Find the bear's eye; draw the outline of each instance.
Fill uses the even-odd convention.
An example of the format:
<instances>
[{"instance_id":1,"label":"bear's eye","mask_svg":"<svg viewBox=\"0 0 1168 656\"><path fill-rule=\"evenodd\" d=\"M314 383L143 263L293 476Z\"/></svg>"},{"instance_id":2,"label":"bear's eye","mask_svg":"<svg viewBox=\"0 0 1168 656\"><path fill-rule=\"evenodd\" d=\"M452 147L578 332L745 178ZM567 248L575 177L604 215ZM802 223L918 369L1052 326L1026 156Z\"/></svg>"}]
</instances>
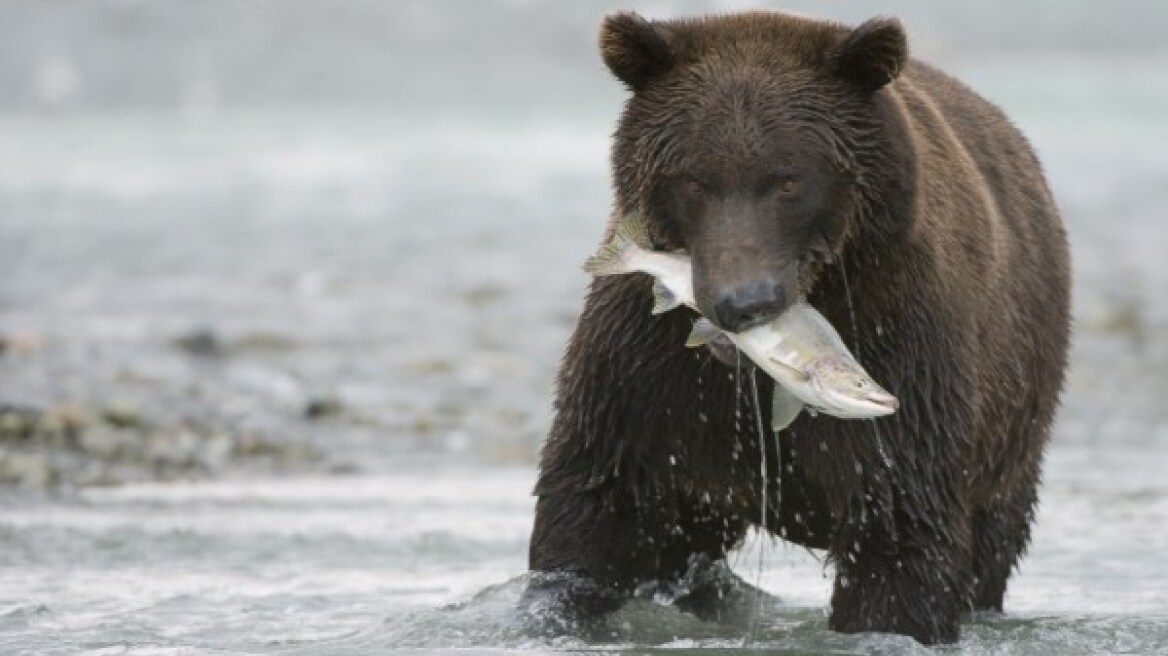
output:
<instances>
[{"instance_id":1,"label":"bear's eye","mask_svg":"<svg viewBox=\"0 0 1168 656\"><path fill-rule=\"evenodd\" d=\"M757 192L761 195L777 194L784 197L788 197L796 195L800 189L800 183L798 179L790 175L771 175L763 178L759 183Z\"/></svg>"},{"instance_id":2,"label":"bear's eye","mask_svg":"<svg viewBox=\"0 0 1168 656\"><path fill-rule=\"evenodd\" d=\"M696 178L688 178L683 181L681 186L684 193L691 196L699 196L704 194L709 191L709 186Z\"/></svg>"}]
</instances>

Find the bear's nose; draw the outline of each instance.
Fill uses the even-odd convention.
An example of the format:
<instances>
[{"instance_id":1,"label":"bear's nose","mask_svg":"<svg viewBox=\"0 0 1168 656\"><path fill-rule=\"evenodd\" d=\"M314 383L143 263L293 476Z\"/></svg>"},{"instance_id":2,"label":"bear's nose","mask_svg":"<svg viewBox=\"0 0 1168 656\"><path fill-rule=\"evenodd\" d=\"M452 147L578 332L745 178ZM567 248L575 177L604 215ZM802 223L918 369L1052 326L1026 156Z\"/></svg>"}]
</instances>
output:
<instances>
[{"instance_id":1,"label":"bear's nose","mask_svg":"<svg viewBox=\"0 0 1168 656\"><path fill-rule=\"evenodd\" d=\"M787 308L786 295L782 286L772 280L760 280L733 288L720 295L714 303L715 323L724 330L735 333L742 332L756 326L764 324L778 317Z\"/></svg>"}]
</instances>

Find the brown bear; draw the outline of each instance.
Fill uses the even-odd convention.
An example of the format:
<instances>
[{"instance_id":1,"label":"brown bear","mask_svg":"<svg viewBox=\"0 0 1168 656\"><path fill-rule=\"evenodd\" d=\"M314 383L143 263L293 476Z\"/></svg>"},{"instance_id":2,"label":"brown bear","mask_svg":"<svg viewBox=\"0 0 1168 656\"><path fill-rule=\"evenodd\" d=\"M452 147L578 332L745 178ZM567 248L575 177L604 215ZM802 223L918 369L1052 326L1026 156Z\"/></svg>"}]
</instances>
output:
<instances>
[{"instance_id":1,"label":"brown bear","mask_svg":"<svg viewBox=\"0 0 1168 656\"><path fill-rule=\"evenodd\" d=\"M876 18L855 28L781 13L756 13L653 22L627 12L604 19L599 42L605 64L632 91L613 139L614 218L639 210L649 218L655 248L690 253L698 309L725 331L740 331L772 320L796 299L805 298L831 321L869 373L901 400L897 414L869 422L804 414L787 429L760 437L754 413L769 427L770 378L684 345L696 315L687 309L652 315L651 279L641 274L595 279L559 370L553 423L542 454L525 603L581 621L613 609L642 586L693 575L694 566L719 561L755 524L788 541L827 551L836 572L829 625L839 632L899 632L927 644L957 641L962 610L1001 609L1008 578L1029 540L1042 459L1063 380L1069 332L1069 261L1065 234L1039 164L1026 140L1000 110L951 77L908 57L905 33L896 19Z\"/></svg>"}]
</instances>

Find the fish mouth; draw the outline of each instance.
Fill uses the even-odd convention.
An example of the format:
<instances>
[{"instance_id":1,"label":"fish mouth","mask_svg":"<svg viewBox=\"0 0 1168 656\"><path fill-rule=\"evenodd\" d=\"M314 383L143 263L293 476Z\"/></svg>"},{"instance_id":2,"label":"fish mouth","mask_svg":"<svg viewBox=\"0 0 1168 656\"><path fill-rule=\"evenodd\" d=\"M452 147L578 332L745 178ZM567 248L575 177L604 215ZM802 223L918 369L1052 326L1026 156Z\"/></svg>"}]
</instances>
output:
<instances>
[{"instance_id":1,"label":"fish mouth","mask_svg":"<svg viewBox=\"0 0 1168 656\"><path fill-rule=\"evenodd\" d=\"M863 395L863 400L880 408L887 410L886 414L891 414L899 409L899 400L894 396L886 392L870 392Z\"/></svg>"},{"instance_id":2,"label":"fish mouth","mask_svg":"<svg viewBox=\"0 0 1168 656\"><path fill-rule=\"evenodd\" d=\"M855 395L846 395L832 394L830 402L824 405L823 411L836 417L846 419L873 418L892 414L899 409L899 402L896 397L886 392L870 391Z\"/></svg>"}]
</instances>

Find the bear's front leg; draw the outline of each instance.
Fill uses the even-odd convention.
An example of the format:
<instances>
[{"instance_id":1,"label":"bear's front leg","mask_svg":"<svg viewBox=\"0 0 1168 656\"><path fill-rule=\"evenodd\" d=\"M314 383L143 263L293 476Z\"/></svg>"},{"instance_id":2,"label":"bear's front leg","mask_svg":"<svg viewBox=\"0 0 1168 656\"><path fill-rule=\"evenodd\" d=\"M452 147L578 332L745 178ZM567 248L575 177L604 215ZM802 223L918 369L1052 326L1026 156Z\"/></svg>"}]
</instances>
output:
<instances>
[{"instance_id":1,"label":"bear's front leg","mask_svg":"<svg viewBox=\"0 0 1168 656\"><path fill-rule=\"evenodd\" d=\"M747 523L739 518L724 517L695 502L681 515L633 505L615 506L601 501L597 494L543 496L538 500L530 553L531 576L521 604L523 612L549 633L587 633L598 619L620 607L629 597L642 596L661 603L672 603L705 619L717 619L722 609L719 605L738 590L734 580L724 581L708 573L715 571L728 548L740 540Z\"/></svg>"},{"instance_id":2,"label":"bear's front leg","mask_svg":"<svg viewBox=\"0 0 1168 656\"><path fill-rule=\"evenodd\" d=\"M536 493L538 497L529 556L531 579L521 606L553 631L586 629L591 620L613 610L638 591L668 590L680 607L709 595L674 584L678 581L709 579L686 576L696 564L717 562L745 533L747 512L758 513L751 472L758 472L757 439L739 444L733 432L739 380L707 352L685 349L685 339L692 326L692 314L678 310L658 316L651 315L650 279L640 275L596 279L559 371L554 420L542 455Z\"/></svg>"},{"instance_id":3,"label":"bear's front leg","mask_svg":"<svg viewBox=\"0 0 1168 656\"><path fill-rule=\"evenodd\" d=\"M652 568L636 547L640 532L634 517L615 509L605 510L599 495L593 492L540 495L536 508L535 519L529 551L530 577L520 605L523 612L539 625L541 631L553 634L569 633L578 634L587 630L595 620L617 609L629 596L639 577L647 575Z\"/></svg>"},{"instance_id":4,"label":"bear's front leg","mask_svg":"<svg viewBox=\"0 0 1168 656\"><path fill-rule=\"evenodd\" d=\"M957 642L959 635L959 617L966 595L962 590L969 557L969 519L959 493L962 478L939 467L926 478L932 487L922 490L920 479L904 483L897 481L895 468L867 476L857 497L853 499L831 545L831 557L837 569L831 603L830 628L847 633L871 631L909 635L925 645Z\"/></svg>"}]
</instances>

